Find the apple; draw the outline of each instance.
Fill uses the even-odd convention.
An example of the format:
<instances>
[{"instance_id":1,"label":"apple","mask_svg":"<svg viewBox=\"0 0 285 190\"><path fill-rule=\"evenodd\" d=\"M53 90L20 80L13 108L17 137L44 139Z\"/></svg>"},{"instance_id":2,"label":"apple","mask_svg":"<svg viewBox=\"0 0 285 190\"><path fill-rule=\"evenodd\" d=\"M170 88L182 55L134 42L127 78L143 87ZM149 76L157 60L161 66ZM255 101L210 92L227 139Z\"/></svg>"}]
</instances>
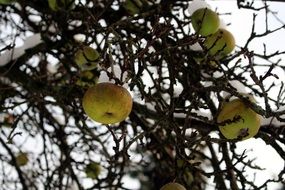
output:
<instances>
[{"instance_id":1,"label":"apple","mask_svg":"<svg viewBox=\"0 0 285 190\"><path fill-rule=\"evenodd\" d=\"M98 77L99 73L98 72L98 76L93 70L91 71L86 70L88 71L83 71L81 72L79 77L81 77L76 81L76 85L84 87L90 87L95 85L98 81Z\"/></svg>"},{"instance_id":2,"label":"apple","mask_svg":"<svg viewBox=\"0 0 285 190\"><path fill-rule=\"evenodd\" d=\"M204 44L207 49L209 54L213 56L217 56L217 58L222 58L229 54L234 50L235 46L235 40L233 35L228 30L224 29L219 29L217 32L205 38Z\"/></svg>"},{"instance_id":3,"label":"apple","mask_svg":"<svg viewBox=\"0 0 285 190\"><path fill-rule=\"evenodd\" d=\"M2 126L7 128L11 128L13 123L14 123L15 119L14 115L8 113L4 115L3 121L3 125ZM1 95L0 98L1 100Z\"/></svg>"},{"instance_id":4,"label":"apple","mask_svg":"<svg viewBox=\"0 0 285 190\"><path fill-rule=\"evenodd\" d=\"M48 2L50 9L54 10L52 11L57 11L58 10L57 1L58 0L48 0Z\"/></svg>"},{"instance_id":5,"label":"apple","mask_svg":"<svg viewBox=\"0 0 285 190\"><path fill-rule=\"evenodd\" d=\"M132 98L128 90L123 87L113 84L114 83L102 82L104 83L99 83L94 86L89 88L85 93L82 102L83 108L86 114L92 119L97 122L104 124L112 124L120 122L127 118L130 113L132 109L132 102L133 104Z\"/></svg>"},{"instance_id":6,"label":"apple","mask_svg":"<svg viewBox=\"0 0 285 190\"><path fill-rule=\"evenodd\" d=\"M73 8L74 4L74 0L48 0L48 3L51 10L56 11L57 11L61 9L66 9L68 10Z\"/></svg>"},{"instance_id":7,"label":"apple","mask_svg":"<svg viewBox=\"0 0 285 190\"><path fill-rule=\"evenodd\" d=\"M100 55L97 50L93 48L88 46L84 46L75 53L74 60L75 62L81 70L92 70L96 68L98 64L99 58L100 60Z\"/></svg>"},{"instance_id":8,"label":"apple","mask_svg":"<svg viewBox=\"0 0 285 190\"><path fill-rule=\"evenodd\" d=\"M143 4L142 3L140 0L126 0L123 4L124 9L130 14L133 15L138 14L140 12L140 8L141 8Z\"/></svg>"},{"instance_id":9,"label":"apple","mask_svg":"<svg viewBox=\"0 0 285 190\"><path fill-rule=\"evenodd\" d=\"M87 177L94 179L98 178L99 175L101 171L101 167L98 163L94 162L92 162L88 164L85 168L85 170L84 170Z\"/></svg>"},{"instance_id":10,"label":"apple","mask_svg":"<svg viewBox=\"0 0 285 190\"><path fill-rule=\"evenodd\" d=\"M183 168L186 162L182 159L178 159L176 162L178 168Z\"/></svg>"},{"instance_id":11,"label":"apple","mask_svg":"<svg viewBox=\"0 0 285 190\"><path fill-rule=\"evenodd\" d=\"M186 170L183 174L183 178L186 183L186 184L190 186L193 182L194 181L194 177L192 173L188 170Z\"/></svg>"},{"instance_id":12,"label":"apple","mask_svg":"<svg viewBox=\"0 0 285 190\"><path fill-rule=\"evenodd\" d=\"M184 161L183 159L178 159L176 163L177 163L177 167L180 169L184 169L182 176L184 181L187 185L191 185L193 183L194 179L194 177L189 169L190 168L185 167L187 168L184 168L186 165L188 161Z\"/></svg>"},{"instance_id":13,"label":"apple","mask_svg":"<svg viewBox=\"0 0 285 190\"><path fill-rule=\"evenodd\" d=\"M180 184L179 183L175 183L171 182L172 183L165 184L162 188L161 186L160 190L186 190L186 188Z\"/></svg>"},{"instance_id":14,"label":"apple","mask_svg":"<svg viewBox=\"0 0 285 190\"><path fill-rule=\"evenodd\" d=\"M18 166L23 166L27 164L29 160L28 158L28 154L23 152L19 153L16 157L16 162Z\"/></svg>"},{"instance_id":15,"label":"apple","mask_svg":"<svg viewBox=\"0 0 285 190\"><path fill-rule=\"evenodd\" d=\"M226 139L232 139L243 140L248 139L254 136L258 133L261 124L260 117L256 112L255 112L241 100L239 99L235 99L225 103L222 106L220 113L218 114L217 121L219 125L219 129L220 131Z\"/></svg>"},{"instance_id":16,"label":"apple","mask_svg":"<svg viewBox=\"0 0 285 190\"><path fill-rule=\"evenodd\" d=\"M218 14L208 8L203 8L196 10L192 15L191 17L192 21L192 25L195 31L199 34L203 36L207 36L211 34L214 34L218 29L220 24L220 20Z\"/></svg>"},{"instance_id":17,"label":"apple","mask_svg":"<svg viewBox=\"0 0 285 190\"><path fill-rule=\"evenodd\" d=\"M7 5L12 3L16 1L17 0L0 0L0 4L4 4Z\"/></svg>"}]
</instances>

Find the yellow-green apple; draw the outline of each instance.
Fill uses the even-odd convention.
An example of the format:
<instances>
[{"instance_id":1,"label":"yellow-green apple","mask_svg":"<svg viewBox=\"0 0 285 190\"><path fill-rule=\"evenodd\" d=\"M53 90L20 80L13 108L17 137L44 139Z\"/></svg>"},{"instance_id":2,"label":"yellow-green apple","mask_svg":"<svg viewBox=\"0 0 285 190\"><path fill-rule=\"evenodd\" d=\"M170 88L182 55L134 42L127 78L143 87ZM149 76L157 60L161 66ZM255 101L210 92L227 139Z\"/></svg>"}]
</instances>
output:
<instances>
[{"instance_id":1,"label":"yellow-green apple","mask_svg":"<svg viewBox=\"0 0 285 190\"><path fill-rule=\"evenodd\" d=\"M79 78L76 82L76 85L84 87L90 87L95 85L98 81L98 77L99 73L95 73L97 72L92 70L91 71L87 70L88 71L82 71L80 74Z\"/></svg>"},{"instance_id":2,"label":"yellow-green apple","mask_svg":"<svg viewBox=\"0 0 285 190\"><path fill-rule=\"evenodd\" d=\"M142 4L141 0L125 0L125 2L123 4L124 9L131 15L138 14L140 12L140 8L141 8L143 4Z\"/></svg>"},{"instance_id":3,"label":"yellow-green apple","mask_svg":"<svg viewBox=\"0 0 285 190\"><path fill-rule=\"evenodd\" d=\"M190 186L192 184L194 180L194 176L193 175L189 170L190 169L186 169L186 170L183 174L183 178L186 184Z\"/></svg>"},{"instance_id":4,"label":"yellow-green apple","mask_svg":"<svg viewBox=\"0 0 285 190\"><path fill-rule=\"evenodd\" d=\"M48 2L50 9L54 10L52 11L57 11L58 10L57 1L58 0L48 0Z\"/></svg>"},{"instance_id":5,"label":"yellow-green apple","mask_svg":"<svg viewBox=\"0 0 285 190\"><path fill-rule=\"evenodd\" d=\"M178 159L176 162L178 168L183 168L186 163L187 162L182 159Z\"/></svg>"},{"instance_id":6,"label":"yellow-green apple","mask_svg":"<svg viewBox=\"0 0 285 190\"><path fill-rule=\"evenodd\" d=\"M191 19L192 25L195 31L199 34L203 36L207 36L211 34L214 34L218 29L220 24L220 20L218 14L208 8L202 8L197 10L192 14Z\"/></svg>"},{"instance_id":7,"label":"yellow-green apple","mask_svg":"<svg viewBox=\"0 0 285 190\"><path fill-rule=\"evenodd\" d=\"M23 166L27 164L29 160L28 158L28 154L24 152L19 153L16 157L16 162L18 166Z\"/></svg>"},{"instance_id":8,"label":"yellow-green apple","mask_svg":"<svg viewBox=\"0 0 285 190\"><path fill-rule=\"evenodd\" d=\"M100 55L97 50L93 48L88 46L85 46L81 48L75 53L74 60L75 62L81 70L92 70L97 67L99 59L100 59Z\"/></svg>"},{"instance_id":9,"label":"yellow-green apple","mask_svg":"<svg viewBox=\"0 0 285 190\"><path fill-rule=\"evenodd\" d=\"M0 0L0 4L4 4L7 5L12 3L16 1L17 0Z\"/></svg>"},{"instance_id":10,"label":"yellow-green apple","mask_svg":"<svg viewBox=\"0 0 285 190\"><path fill-rule=\"evenodd\" d=\"M225 29L219 29L217 32L205 38L204 44L207 49L209 54L213 56L217 56L217 58L222 58L229 54L234 50L235 46L235 40L233 35L232 34L232 33Z\"/></svg>"},{"instance_id":11,"label":"yellow-green apple","mask_svg":"<svg viewBox=\"0 0 285 190\"><path fill-rule=\"evenodd\" d=\"M188 185L191 185L192 182L193 184L194 178L190 170L186 167L185 167L188 161L184 161L183 159L178 159L176 163L177 163L177 167L180 169L184 169L183 174L182 174L184 182Z\"/></svg>"},{"instance_id":12,"label":"yellow-green apple","mask_svg":"<svg viewBox=\"0 0 285 190\"><path fill-rule=\"evenodd\" d=\"M87 177L94 179L98 178L99 175L101 171L101 167L98 163L94 162L89 163L87 166L86 164L85 170L84 170Z\"/></svg>"},{"instance_id":13,"label":"yellow-green apple","mask_svg":"<svg viewBox=\"0 0 285 190\"><path fill-rule=\"evenodd\" d=\"M85 92L82 103L85 113L92 119L97 122L104 124L112 124L120 122L127 118L130 113L132 109L132 102L133 104L132 98L128 90L121 86L106 82L102 82L104 83L99 83L92 87L91 87Z\"/></svg>"},{"instance_id":14,"label":"yellow-green apple","mask_svg":"<svg viewBox=\"0 0 285 190\"><path fill-rule=\"evenodd\" d=\"M182 185L178 183L174 183L173 182L166 184L162 187L161 186L160 190L186 190L186 188Z\"/></svg>"},{"instance_id":15,"label":"yellow-green apple","mask_svg":"<svg viewBox=\"0 0 285 190\"><path fill-rule=\"evenodd\" d=\"M54 10L52 11L57 11L61 9L65 9L68 10L73 8L74 4L74 0L48 0L48 2L50 9Z\"/></svg>"},{"instance_id":16,"label":"yellow-green apple","mask_svg":"<svg viewBox=\"0 0 285 190\"><path fill-rule=\"evenodd\" d=\"M244 140L250 138L254 136L258 133L260 126L260 116L240 99L235 99L225 103L222 106L220 113L218 114L217 121L219 125L219 129L220 131L226 139L231 139Z\"/></svg>"}]
</instances>

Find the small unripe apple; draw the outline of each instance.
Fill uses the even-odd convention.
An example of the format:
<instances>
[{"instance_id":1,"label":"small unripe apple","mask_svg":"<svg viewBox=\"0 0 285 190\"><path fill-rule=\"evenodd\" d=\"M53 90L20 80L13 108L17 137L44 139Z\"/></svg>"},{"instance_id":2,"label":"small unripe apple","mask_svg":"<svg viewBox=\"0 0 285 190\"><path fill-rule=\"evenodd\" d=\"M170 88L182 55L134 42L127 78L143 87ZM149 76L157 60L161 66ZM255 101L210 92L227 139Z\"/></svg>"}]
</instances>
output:
<instances>
[{"instance_id":1,"label":"small unripe apple","mask_svg":"<svg viewBox=\"0 0 285 190\"><path fill-rule=\"evenodd\" d=\"M75 53L75 57L74 58L75 62L81 70L92 70L96 68L98 64L99 58L100 60L100 55L97 50L92 48L93 47L85 46L84 47L80 49Z\"/></svg>"},{"instance_id":2,"label":"small unripe apple","mask_svg":"<svg viewBox=\"0 0 285 190\"><path fill-rule=\"evenodd\" d=\"M244 140L250 138L254 136L258 133L260 126L261 122L260 120L260 116L255 112L241 100L239 99L234 99L233 101L227 102L222 105L222 108L217 118L217 121L219 125L219 129L225 138L230 139Z\"/></svg>"},{"instance_id":3,"label":"small unripe apple","mask_svg":"<svg viewBox=\"0 0 285 190\"><path fill-rule=\"evenodd\" d=\"M0 4L4 4L7 5L12 3L16 1L17 0L0 0Z\"/></svg>"},{"instance_id":4,"label":"small unripe apple","mask_svg":"<svg viewBox=\"0 0 285 190\"><path fill-rule=\"evenodd\" d=\"M207 37L206 38L204 42L205 47L208 49L209 54L213 56L217 56L217 58L222 58L229 54L234 50L235 46L235 40L233 35L228 30L224 29L219 29L217 32Z\"/></svg>"},{"instance_id":5,"label":"small unripe apple","mask_svg":"<svg viewBox=\"0 0 285 190\"><path fill-rule=\"evenodd\" d=\"M123 87L111 83L105 82L103 83L99 83L92 87L91 87L85 92L82 103L85 113L92 119L97 122L104 124L112 124L120 122L127 118L130 113L132 109L132 102L133 104L132 98L128 90Z\"/></svg>"},{"instance_id":6,"label":"small unripe apple","mask_svg":"<svg viewBox=\"0 0 285 190\"><path fill-rule=\"evenodd\" d=\"M183 168L184 164L185 166L185 161L182 159L178 159L176 162L178 168Z\"/></svg>"},{"instance_id":7,"label":"small unripe apple","mask_svg":"<svg viewBox=\"0 0 285 190\"><path fill-rule=\"evenodd\" d=\"M48 0L48 2L50 9L54 10L52 11L57 11L58 9L57 4L57 0Z\"/></svg>"},{"instance_id":8,"label":"small unripe apple","mask_svg":"<svg viewBox=\"0 0 285 190\"><path fill-rule=\"evenodd\" d=\"M18 166L23 166L27 164L29 160L28 158L28 154L23 152L19 153L16 157L16 162Z\"/></svg>"},{"instance_id":9,"label":"small unripe apple","mask_svg":"<svg viewBox=\"0 0 285 190\"><path fill-rule=\"evenodd\" d=\"M188 170L186 170L183 174L183 178L186 183L186 184L190 186L193 182L194 181L194 177L192 173Z\"/></svg>"},{"instance_id":10,"label":"small unripe apple","mask_svg":"<svg viewBox=\"0 0 285 190\"><path fill-rule=\"evenodd\" d=\"M186 190L186 188L182 185L178 183L171 183L173 182L166 184L162 187L161 186L160 190Z\"/></svg>"},{"instance_id":11,"label":"small unripe apple","mask_svg":"<svg viewBox=\"0 0 285 190\"><path fill-rule=\"evenodd\" d=\"M214 34L218 29L220 24L220 20L218 14L208 8L203 8L196 10L192 15L191 17L192 21L192 25L195 31L199 34L203 36L207 36L211 34Z\"/></svg>"},{"instance_id":12,"label":"small unripe apple","mask_svg":"<svg viewBox=\"0 0 285 190\"><path fill-rule=\"evenodd\" d=\"M50 9L54 10L52 11L57 11L61 9L65 9L68 10L73 8L74 4L74 0L48 0L48 2Z\"/></svg>"},{"instance_id":13,"label":"small unripe apple","mask_svg":"<svg viewBox=\"0 0 285 190\"><path fill-rule=\"evenodd\" d=\"M14 123L15 119L14 115L12 114L7 113L7 114L4 115L3 124L2 126L4 127L11 128L13 123ZM1 99L1 94L0 96L0 101Z\"/></svg>"},{"instance_id":14,"label":"small unripe apple","mask_svg":"<svg viewBox=\"0 0 285 190\"><path fill-rule=\"evenodd\" d=\"M101 167L98 163L94 162L92 162L88 164L85 168L85 172L87 177L94 179L98 178L99 175L101 171Z\"/></svg>"},{"instance_id":15,"label":"small unripe apple","mask_svg":"<svg viewBox=\"0 0 285 190\"><path fill-rule=\"evenodd\" d=\"M98 75L100 74L95 73L93 70L91 71L86 70L88 71L83 71L81 72L79 77L81 77L76 81L76 85L84 87L88 87L95 86L96 83L97 85L98 79Z\"/></svg>"},{"instance_id":16,"label":"small unripe apple","mask_svg":"<svg viewBox=\"0 0 285 190\"><path fill-rule=\"evenodd\" d=\"M125 2L123 4L124 9L131 15L138 14L140 11L141 6L142 8L142 2L139 0L125 0Z\"/></svg>"}]
</instances>

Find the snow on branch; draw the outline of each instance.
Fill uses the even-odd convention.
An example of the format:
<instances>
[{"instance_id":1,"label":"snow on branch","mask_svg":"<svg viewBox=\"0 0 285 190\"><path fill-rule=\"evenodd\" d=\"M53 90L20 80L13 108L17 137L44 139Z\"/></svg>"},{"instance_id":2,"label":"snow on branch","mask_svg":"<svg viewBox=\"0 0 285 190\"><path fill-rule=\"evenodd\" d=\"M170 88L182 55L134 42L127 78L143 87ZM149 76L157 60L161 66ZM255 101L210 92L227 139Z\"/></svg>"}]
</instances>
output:
<instances>
[{"instance_id":1,"label":"snow on branch","mask_svg":"<svg viewBox=\"0 0 285 190\"><path fill-rule=\"evenodd\" d=\"M0 55L0 66L4 66L8 64L10 61L15 60L22 56L25 52L26 50L31 48L34 47L42 42L41 36L40 33L36 33L38 34L35 34L26 38L25 42L24 40L24 45L20 47L14 48L10 50L6 50L3 54Z\"/></svg>"}]
</instances>

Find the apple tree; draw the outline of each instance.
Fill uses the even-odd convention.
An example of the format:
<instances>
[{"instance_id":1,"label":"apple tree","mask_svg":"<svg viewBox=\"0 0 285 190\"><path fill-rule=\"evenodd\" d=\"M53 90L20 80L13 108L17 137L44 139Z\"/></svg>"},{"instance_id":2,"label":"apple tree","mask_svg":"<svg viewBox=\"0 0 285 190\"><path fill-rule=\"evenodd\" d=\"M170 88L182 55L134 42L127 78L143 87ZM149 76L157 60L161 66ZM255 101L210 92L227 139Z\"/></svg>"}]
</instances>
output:
<instances>
[{"instance_id":1,"label":"apple tree","mask_svg":"<svg viewBox=\"0 0 285 190\"><path fill-rule=\"evenodd\" d=\"M284 189L285 173L285 130L284 41L284 20L274 8L285 6L285 2L239 0L221 3L221 1L149 0L0 0L0 189L6 190L55 189L83 190L88 189L140 189L144 190L166 188L166 183L183 189L202 190L209 189L230 190L249 189ZM132 107L129 103L119 104L123 97L103 95L103 101L109 101L112 109L122 112L126 109L131 110L128 116L113 124L95 122L88 113L97 113L106 107L93 106L93 102L85 102L88 112L83 108L82 100L87 90L102 82L114 84L127 90L132 95ZM268 165L277 168L271 175L265 175ZM279 44L271 41L274 36L280 36ZM233 31L235 22L239 22L239 31ZM236 11L223 9L228 3ZM267 157L267 165L257 160ZM239 14L240 19L233 19L235 14ZM243 14L249 15L246 19L242 18ZM263 153L261 157L257 157L259 151ZM116 115L110 112L109 117ZM246 31L246 25L250 26Z\"/></svg>"}]
</instances>

